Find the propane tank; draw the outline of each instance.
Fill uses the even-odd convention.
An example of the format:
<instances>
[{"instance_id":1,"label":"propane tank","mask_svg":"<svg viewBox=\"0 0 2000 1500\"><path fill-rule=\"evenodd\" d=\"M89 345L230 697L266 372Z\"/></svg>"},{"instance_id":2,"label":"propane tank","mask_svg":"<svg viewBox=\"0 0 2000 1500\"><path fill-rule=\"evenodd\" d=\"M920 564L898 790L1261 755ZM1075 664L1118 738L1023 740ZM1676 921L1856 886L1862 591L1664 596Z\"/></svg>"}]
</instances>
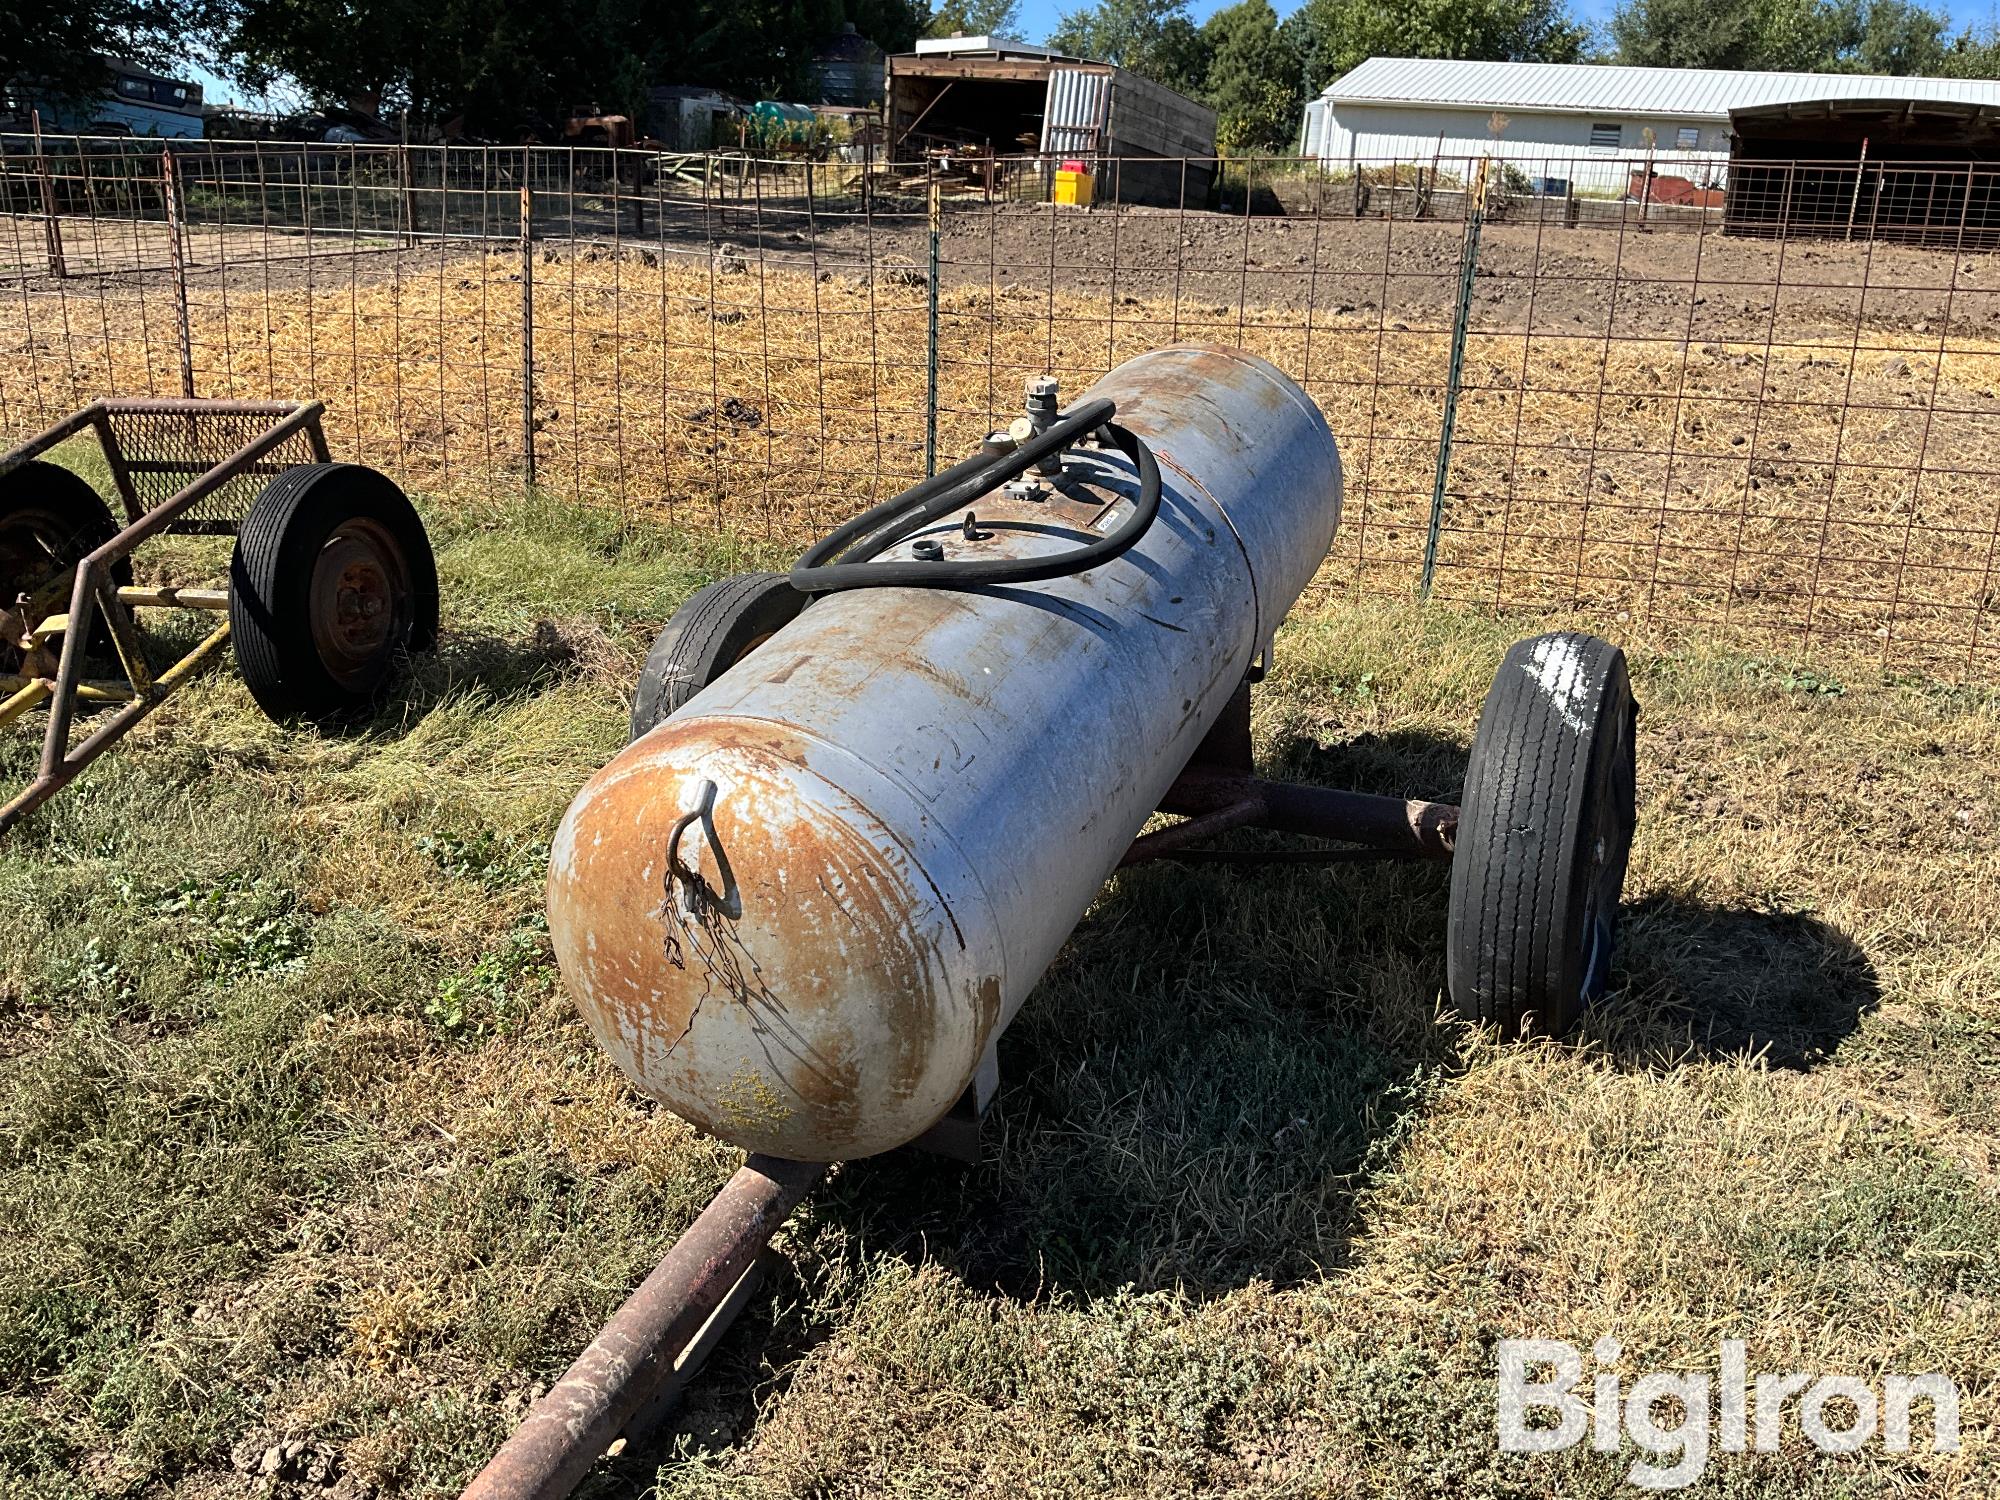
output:
<instances>
[{"instance_id":1,"label":"propane tank","mask_svg":"<svg viewBox=\"0 0 2000 1500\"><path fill-rule=\"evenodd\" d=\"M593 1032L633 1083L700 1128L747 1150L807 1161L849 1160L909 1143L948 1111L1249 671L1330 547L1342 502L1341 460L1326 421L1304 390L1266 362L1238 351L1179 346L1132 358L1085 393L1115 401L1117 422L1150 446L1162 476L1158 516L1127 552L1084 573L999 588L866 587L827 594L614 759L575 798L552 843L549 925L562 973ZM1053 475L1033 474L931 524L882 553L883 560L1037 557L1096 540L1132 511L1138 491L1134 461L1113 448L1076 447Z\"/></svg>"}]
</instances>

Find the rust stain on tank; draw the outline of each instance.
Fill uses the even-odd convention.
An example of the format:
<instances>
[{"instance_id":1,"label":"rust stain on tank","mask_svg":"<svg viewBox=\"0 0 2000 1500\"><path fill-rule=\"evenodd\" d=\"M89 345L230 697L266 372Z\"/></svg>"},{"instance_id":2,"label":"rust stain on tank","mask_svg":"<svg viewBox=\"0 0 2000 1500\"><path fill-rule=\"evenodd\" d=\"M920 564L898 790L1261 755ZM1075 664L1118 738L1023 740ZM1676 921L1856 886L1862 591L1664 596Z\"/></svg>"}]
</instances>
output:
<instances>
[{"instance_id":1,"label":"rust stain on tank","mask_svg":"<svg viewBox=\"0 0 2000 1500\"><path fill-rule=\"evenodd\" d=\"M1242 357L1244 352L1212 344L1177 347L1176 358L1146 361L1144 404L1175 409L1183 421L1191 402L1203 410L1203 427L1208 433L1225 435L1240 447L1244 446L1228 404L1214 399L1218 387L1251 396L1260 405L1275 410L1291 399L1284 387Z\"/></svg>"},{"instance_id":2,"label":"rust stain on tank","mask_svg":"<svg viewBox=\"0 0 2000 1500\"><path fill-rule=\"evenodd\" d=\"M786 774L810 763L812 744L779 724L714 720L663 727L648 745L646 791L614 818L594 819L588 847L579 842L564 880L551 880L552 910L574 891L591 890L590 948L578 990L601 1034L636 1037L634 1077L652 1092L689 1050L711 1077L719 1061L704 1043L704 1023L716 1007L733 1007L750 1022L758 1047L736 1063L729 1085L708 1098L676 1089L662 1096L678 1112L734 1140L776 1134L800 1111L835 1139L857 1127L865 1104L859 1085L864 1070L902 1099L917 1094L935 1067L936 1006L954 1002L935 946L941 933L910 900L911 887L930 879L907 850L861 809L819 808L819 817L771 816L798 805L784 796ZM713 836L688 837L679 874L669 868L664 834L681 813L676 797L718 750L728 754L731 783L712 806ZM867 1058L850 1055L839 1025L818 1023L858 985L866 986L882 1016L883 1048ZM999 1008L998 979L989 979L978 995L958 997L989 1021ZM776 943L784 948L782 993L758 958ZM730 890L715 844L735 879ZM952 917L948 940L964 943ZM649 877L639 890L632 871Z\"/></svg>"}]
</instances>

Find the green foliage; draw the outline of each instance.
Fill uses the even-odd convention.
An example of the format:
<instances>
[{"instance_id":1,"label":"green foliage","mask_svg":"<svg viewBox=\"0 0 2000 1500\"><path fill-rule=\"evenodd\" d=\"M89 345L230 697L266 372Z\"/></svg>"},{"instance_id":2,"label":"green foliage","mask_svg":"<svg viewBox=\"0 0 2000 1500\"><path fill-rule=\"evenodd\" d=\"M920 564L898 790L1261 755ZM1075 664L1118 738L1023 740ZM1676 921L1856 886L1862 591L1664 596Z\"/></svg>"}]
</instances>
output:
<instances>
[{"instance_id":1,"label":"green foliage","mask_svg":"<svg viewBox=\"0 0 2000 1500\"><path fill-rule=\"evenodd\" d=\"M1754 682L1770 685L1785 693L1814 697L1836 697L1845 695L1846 687L1841 680L1829 674L1806 667L1762 659L1751 659L1745 663L1745 675Z\"/></svg>"},{"instance_id":2,"label":"green foliage","mask_svg":"<svg viewBox=\"0 0 2000 1500\"><path fill-rule=\"evenodd\" d=\"M1308 85L1317 89L1371 56L1571 62L1581 61L1589 30L1558 0L1308 0L1300 12Z\"/></svg>"},{"instance_id":3,"label":"green foliage","mask_svg":"<svg viewBox=\"0 0 2000 1500\"><path fill-rule=\"evenodd\" d=\"M927 37L974 36L1015 36L1020 20L1020 0L945 0L932 14L923 32Z\"/></svg>"},{"instance_id":4,"label":"green foliage","mask_svg":"<svg viewBox=\"0 0 2000 1500\"><path fill-rule=\"evenodd\" d=\"M186 31L199 24L207 0L19 0L0 15L0 80L31 80L56 99L75 99L99 93L107 81L101 58L111 56L138 62L161 61L170 56Z\"/></svg>"},{"instance_id":5,"label":"green foliage","mask_svg":"<svg viewBox=\"0 0 2000 1500\"><path fill-rule=\"evenodd\" d=\"M1968 30L1948 40L1949 16L1908 0L1752 0L1746 5L1717 0L1625 0L1611 19L1609 34L1619 62L1649 66L1683 66L1911 75L1991 76L1999 59L1992 38L1982 39Z\"/></svg>"},{"instance_id":6,"label":"green foliage","mask_svg":"<svg viewBox=\"0 0 2000 1500\"><path fill-rule=\"evenodd\" d=\"M555 970L548 941L546 916L538 911L518 924L493 948L484 953L467 969L442 976L432 999L425 1005L425 1017L447 1036L468 1041L504 1033L524 1019L532 1002L554 988Z\"/></svg>"},{"instance_id":7,"label":"green foliage","mask_svg":"<svg viewBox=\"0 0 2000 1500\"><path fill-rule=\"evenodd\" d=\"M1092 7L1063 14L1047 44L1069 54L1114 63L1168 87L1193 95L1199 93L1207 62L1202 33L1187 15L1186 0L1100 0Z\"/></svg>"},{"instance_id":8,"label":"green foliage","mask_svg":"<svg viewBox=\"0 0 2000 1500\"><path fill-rule=\"evenodd\" d=\"M557 7L540 0L356 0L332 7L313 0L216 0L229 8L210 28L224 68L253 87L289 76L314 97L381 113L407 108L414 120L436 122L463 115L469 128L502 137L561 119L573 105L588 102L638 116L652 82L698 80L748 96L800 100L811 95L813 50L847 22L890 51L910 47L927 13L908 0L699 0L694 6L665 9L634 0L589 0Z\"/></svg>"},{"instance_id":9,"label":"green foliage","mask_svg":"<svg viewBox=\"0 0 2000 1500\"><path fill-rule=\"evenodd\" d=\"M1286 148L1294 137L1305 95L1302 59L1267 0L1242 0L1238 4L1217 12L1201 29L1201 41L1207 57L1202 95L1218 114L1218 148L1225 154L1269 152Z\"/></svg>"},{"instance_id":10,"label":"green foliage","mask_svg":"<svg viewBox=\"0 0 2000 1500\"><path fill-rule=\"evenodd\" d=\"M1227 156L1286 150L1292 142L1305 96L1304 67L1297 27L1281 26L1269 0L1243 0L1216 13L1198 29L1187 16L1185 0L1100 0L1091 8L1065 14L1048 44L1071 54L1113 62L1210 105L1217 111L1217 149Z\"/></svg>"}]
</instances>

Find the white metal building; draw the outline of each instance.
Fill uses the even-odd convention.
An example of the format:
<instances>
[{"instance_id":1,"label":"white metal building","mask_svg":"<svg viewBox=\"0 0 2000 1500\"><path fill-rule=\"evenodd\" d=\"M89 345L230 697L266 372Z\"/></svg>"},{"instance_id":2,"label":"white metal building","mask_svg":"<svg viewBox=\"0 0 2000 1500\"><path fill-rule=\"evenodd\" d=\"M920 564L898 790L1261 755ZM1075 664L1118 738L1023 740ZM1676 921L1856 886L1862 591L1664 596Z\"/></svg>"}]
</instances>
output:
<instances>
[{"instance_id":1,"label":"white metal building","mask_svg":"<svg viewBox=\"0 0 2000 1500\"><path fill-rule=\"evenodd\" d=\"M1813 101L1916 100L2000 107L2000 82L1986 80L1394 58L1370 58L1337 80L1306 106L1300 151L1332 168L1393 162L1429 164L1437 156L1455 168L1484 153L1515 163L1527 176L1566 179L1581 191L1622 190L1630 165L1654 150L1661 170L1719 183L1730 158L1730 110Z\"/></svg>"}]
</instances>

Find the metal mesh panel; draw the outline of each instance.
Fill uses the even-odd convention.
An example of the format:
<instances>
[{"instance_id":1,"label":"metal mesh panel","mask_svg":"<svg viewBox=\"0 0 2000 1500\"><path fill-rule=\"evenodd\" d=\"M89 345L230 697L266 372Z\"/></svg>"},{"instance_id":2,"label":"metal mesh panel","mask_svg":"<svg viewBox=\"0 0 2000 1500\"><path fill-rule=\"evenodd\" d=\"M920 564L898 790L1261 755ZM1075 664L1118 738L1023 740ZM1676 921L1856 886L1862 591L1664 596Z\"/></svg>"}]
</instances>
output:
<instances>
[{"instance_id":1,"label":"metal mesh panel","mask_svg":"<svg viewBox=\"0 0 2000 1500\"><path fill-rule=\"evenodd\" d=\"M0 160L0 440L29 434L103 394L323 400L332 449L421 491L479 499L509 489L702 527L799 542L964 452L1019 410L1023 377L1050 371L1073 393L1131 354L1176 341L1257 352L1303 384L1327 415L1347 460L1346 517L1319 584L1328 593L1433 595L1531 615L1572 611L1691 627L1746 650L1873 655L1889 669L2000 674L2000 520L1990 478L2000 457L2000 173L1981 163L1727 161L1710 152L1528 157L1501 138L1489 163L1426 140L1418 160L1094 158L1094 207L1051 204L1054 157L919 153L874 139L831 161L575 149L89 142ZM133 456L213 462L238 436L135 431ZM199 514L241 513L258 481L236 480ZM147 504L187 475L141 474Z\"/></svg>"},{"instance_id":2,"label":"metal mesh panel","mask_svg":"<svg viewBox=\"0 0 2000 1500\"><path fill-rule=\"evenodd\" d=\"M112 435L137 503L132 518L167 501L208 470L270 428L274 420L272 415L230 411L130 411L114 409L110 416ZM287 438L266 458L225 480L168 528L175 531L235 529L271 477L289 467L316 461L309 437L304 430Z\"/></svg>"}]
</instances>

